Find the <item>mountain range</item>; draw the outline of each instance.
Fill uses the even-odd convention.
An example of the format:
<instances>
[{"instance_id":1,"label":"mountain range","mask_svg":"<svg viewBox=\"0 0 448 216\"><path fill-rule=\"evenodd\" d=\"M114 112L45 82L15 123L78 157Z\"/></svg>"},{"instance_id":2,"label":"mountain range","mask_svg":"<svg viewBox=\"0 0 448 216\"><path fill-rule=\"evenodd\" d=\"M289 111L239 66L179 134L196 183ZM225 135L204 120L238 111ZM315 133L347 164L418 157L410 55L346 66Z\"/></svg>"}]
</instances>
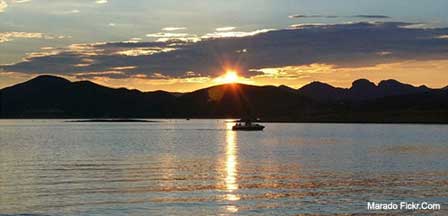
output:
<instances>
[{"instance_id":1,"label":"mountain range","mask_svg":"<svg viewBox=\"0 0 448 216\"><path fill-rule=\"evenodd\" d=\"M285 86L254 86L242 84L228 84L215 86L188 93L173 93L162 91L144 92L122 88L115 89L99 85L89 81L82 81L72 82L63 78L53 76L43 75L23 83L8 87L0 90L0 118L238 118L250 116L259 118L263 121L290 122L321 122L340 123L344 122L369 123L448 123L448 88L434 89L423 86L416 87L393 80L382 81L377 85L365 79L355 80L350 88L340 88L319 82L313 82L299 89L295 89Z\"/></svg>"}]
</instances>

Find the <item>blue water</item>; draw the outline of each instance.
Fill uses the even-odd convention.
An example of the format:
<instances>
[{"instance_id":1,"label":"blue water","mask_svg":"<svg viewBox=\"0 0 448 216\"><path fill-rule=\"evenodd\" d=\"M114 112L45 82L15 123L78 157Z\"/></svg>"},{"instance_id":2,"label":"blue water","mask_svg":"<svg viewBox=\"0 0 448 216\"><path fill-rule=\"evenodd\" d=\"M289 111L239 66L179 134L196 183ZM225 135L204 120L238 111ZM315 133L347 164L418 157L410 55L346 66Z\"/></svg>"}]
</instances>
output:
<instances>
[{"instance_id":1,"label":"blue water","mask_svg":"<svg viewBox=\"0 0 448 216\"><path fill-rule=\"evenodd\" d=\"M448 215L448 126L436 125L326 124L266 124L265 132L235 132L228 129L233 124L222 120L163 120L153 123L70 123L63 120L0 120L0 215L232 215L288 215L311 214L315 215L388 213L394 215ZM402 201L431 202L442 204L442 209L438 211L398 211L374 212L367 210L367 201L388 202Z\"/></svg>"}]
</instances>

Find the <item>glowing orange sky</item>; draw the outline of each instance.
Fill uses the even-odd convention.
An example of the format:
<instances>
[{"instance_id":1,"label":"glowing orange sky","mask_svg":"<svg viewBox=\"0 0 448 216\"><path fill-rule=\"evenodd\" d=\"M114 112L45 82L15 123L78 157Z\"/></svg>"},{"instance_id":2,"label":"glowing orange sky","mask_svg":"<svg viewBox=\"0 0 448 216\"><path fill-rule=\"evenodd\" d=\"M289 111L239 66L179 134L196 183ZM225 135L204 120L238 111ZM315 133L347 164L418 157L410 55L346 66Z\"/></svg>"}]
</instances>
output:
<instances>
[{"instance_id":1,"label":"glowing orange sky","mask_svg":"<svg viewBox=\"0 0 448 216\"><path fill-rule=\"evenodd\" d=\"M145 91L162 90L177 92L187 92L214 85L232 82L240 82L255 85L285 85L298 88L313 81L319 81L342 87L350 87L354 80L364 78L377 82L387 79L395 79L401 82L438 88L448 86L448 52L448 22L446 10L448 1L434 0L405 2L385 0L370 1L346 0L343 5L335 1L307 1L287 0L280 4L278 0L212 1L196 1L192 3L174 3L170 1L140 1L132 5L127 1L83 1L67 0L55 2L0 0L0 88L20 83L42 74L59 75L73 81L85 79L110 87L123 87Z\"/></svg>"},{"instance_id":2,"label":"glowing orange sky","mask_svg":"<svg viewBox=\"0 0 448 216\"><path fill-rule=\"evenodd\" d=\"M230 73L223 71L223 75L217 78L205 77L201 77L178 79L150 79L139 77L121 79L117 79L98 77L91 79L92 82L111 87L125 87L131 89L138 89L143 91L164 90L174 92L187 92L196 90L202 88L225 83L234 82L244 83L254 85L286 85L294 88L298 88L313 81L319 81L340 87L350 87L352 82L357 79L365 78L377 83L382 80L389 79L395 79L401 82L412 84L417 86L424 85L435 88L440 88L448 86L448 60L436 60L416 61L412 60L393 63L379 64L375 66L343 68L324 64L315 64L303 66L291 66L279 68L271 68L257 69L265 74L247 78L232 74L237 72L227 71ZM37 75L27 75L15 73L3 73L0 73L0 88L12 85L30 79ZM74 77L65 77L74 81Z\"/></svg>"}]
</instances>

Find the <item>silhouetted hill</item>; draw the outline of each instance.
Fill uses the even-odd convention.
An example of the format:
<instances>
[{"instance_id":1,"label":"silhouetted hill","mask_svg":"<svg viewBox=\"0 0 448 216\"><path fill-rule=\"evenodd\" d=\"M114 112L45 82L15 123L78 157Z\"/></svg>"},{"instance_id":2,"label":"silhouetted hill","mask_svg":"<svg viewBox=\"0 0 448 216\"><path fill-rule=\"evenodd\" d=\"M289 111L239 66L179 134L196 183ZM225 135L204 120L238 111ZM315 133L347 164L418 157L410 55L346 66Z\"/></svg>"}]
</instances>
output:
<instances>
[{"instance_id":1,"label":"silhouetted hill","mask_svg":"<svg viewBox=\"0 0 448 216\"><path fill-rule=\"evenodd\" d=\"M382 81L377 85L365 79L360 79L353 82L352 87L347 89L341 88L337 88L327 84L319 82L313 82L299 89L298 92L315 100L323 102L348 101L360 101L369 100L391 96L396 96L428 92L433 90L425 86L415 87L411 85L401 83L395 80L388 80Z\"/></svg>"},{"instance_id":2,"label":"silhouetted hill","mask_svg":"<svg viewBox=\"0 0 448 216\"><path fill-rule=\"evenodd\" d=\"M298 90L299 93L318 101L325 101L342 100L347 98L348 96L346 90L347 89L337 88L332 86L328 84L319 82L313 82L309 84L304 86Z\"/></svg>"},{"instance_id":3,"label":"silhouetted hill","mask_svg":"<svg viewBox=\"0 0 448 216\"><path fill-rule=\"evenodd\" d=\"M185 94L180 97L177 104L182 109L179 112L191 117L237 117L249 115L251 116L278 117L286 118L299 112L308 109L314 104L311 100L285 88L281 88L272 86L266 86L260 87L241 84L231 84L229 85L221 85L199 90L191 93Z\"/></svg>"},{"instance_id":4,"label":"silhouetted hill","mask_svg":"<svg viewBox=\"0 0 448 216\"><path fill-rule=\"evenodd\" d=\"M313 82L297 90L284 86L277 87L271 86L253 86L241 84L231 84L215 86L188 93L171 93L162 91L144 92L122 88L116 89L103 86L87 81L71 82L62 78L51 76L40 76L26 82L0 90L0 117L5 118L236 118L249 116L258 117L265 121L322 122L369 122L448 123L448 89L431 89L424 86L416 87L393 80L385 80L376 85L366 79L356 80L350 88L339 88L320 82Z\"/></svg>"},{"instance_id":5,"label":"silhouetted hill","mask_svg":"<svg viewBox=\"0 0 448 216\"><path fill-rule=\"evenodd\" d=\"M278 88L282 89L289 92L294 92L297 91L293 88L289 87L285 85L280 85Z\"/></svg>"},{"instance_id":6,"label":"silhouetted hill","mask_svg":"<svg viewBox=\"0 0 448 216\"><path fill-rule=\"evenodd\" d=\"M50 76L39 76L39 77L18 85L7 88L1 90L1 117L22 117L26 118L35 117L98 117L110 118L117 117L158 117L172 114L164 112L169 107L173 105L175 97L169 93L165 92L153 92L143 93L137 90L119 89L108 88L88 81L72 82L61 78Z\"/></svg>"}]
</instances>

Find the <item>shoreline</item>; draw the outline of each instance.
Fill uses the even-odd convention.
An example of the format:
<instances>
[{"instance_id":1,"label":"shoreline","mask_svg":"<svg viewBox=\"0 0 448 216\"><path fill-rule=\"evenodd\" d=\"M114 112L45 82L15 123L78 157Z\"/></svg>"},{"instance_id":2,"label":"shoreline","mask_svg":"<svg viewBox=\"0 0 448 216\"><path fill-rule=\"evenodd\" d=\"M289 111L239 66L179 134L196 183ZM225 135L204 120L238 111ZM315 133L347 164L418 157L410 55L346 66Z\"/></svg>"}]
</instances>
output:
<instances>
[{"instance_id":1,"label":"shoreline","mask_svg":"<svg viewBox=\"0 0 448 216\"><path fill-rule=\"evenodd\" d=\"M161 120L183 120L187 121L194 120L221 120L230 122L235 123L238 121L238 118L189 118L191 119L183 118L123 118L92 118L88 119L78 118L0 118L0 122L2 120L61 120L67 123L159 123L164 122ZM412 125L448 125L448 122L442 121L377 121L307 121L285 120L261 120L253 122L260 123L271 123L302 124L389 124Z\"/></svg>"},{"instance_id":2,"label":"shoreline","mask_svg":"<svg viewBox=\"0 0 448 216\"><path fill-rule=\"evenodd\" d=\"M139 119L89 119L85 120L67 120L63 122L72 123L153 123L162 122L160 121L147 120Z\"/></svg>"}]
</instances>

